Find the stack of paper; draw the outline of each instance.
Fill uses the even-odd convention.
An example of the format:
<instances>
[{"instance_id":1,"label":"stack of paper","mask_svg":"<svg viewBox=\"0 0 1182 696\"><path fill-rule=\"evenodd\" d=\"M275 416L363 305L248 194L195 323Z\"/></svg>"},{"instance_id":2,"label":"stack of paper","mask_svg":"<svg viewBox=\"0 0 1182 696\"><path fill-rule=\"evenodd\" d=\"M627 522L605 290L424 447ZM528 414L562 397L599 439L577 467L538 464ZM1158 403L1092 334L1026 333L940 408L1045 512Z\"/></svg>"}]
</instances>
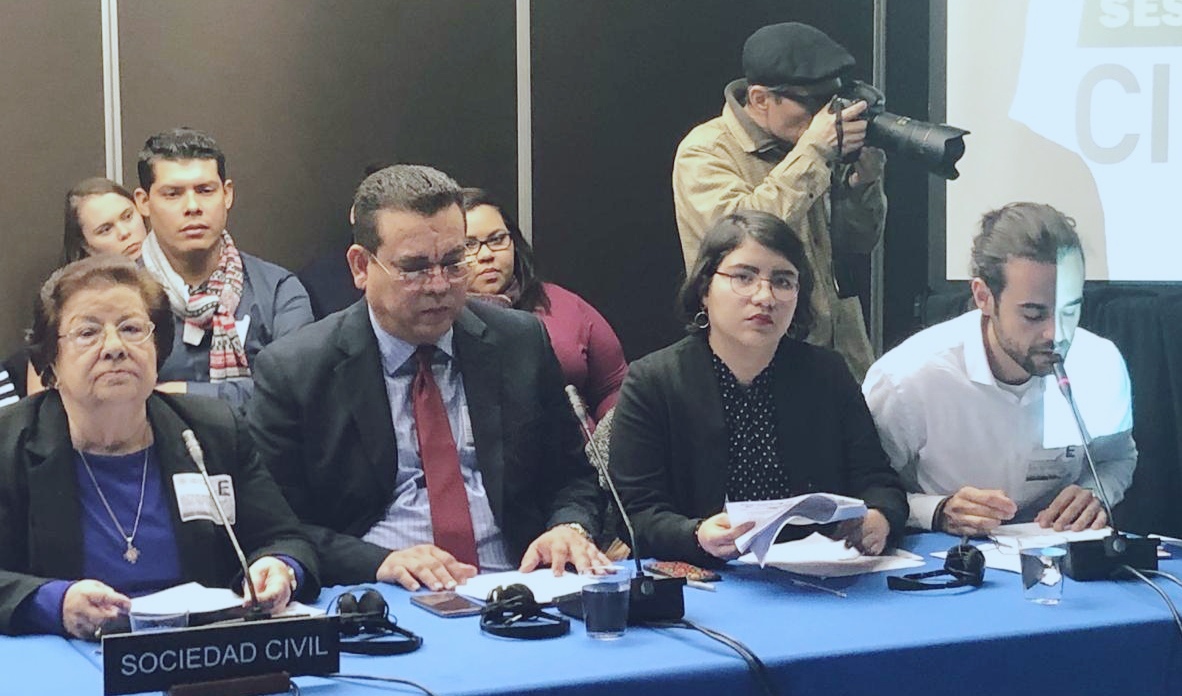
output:
<instances>
[{"instance_id":1,"label":"stack of paper","mask_svg":"<svg viewBox=\"0 0 1182 696\"><path fill-rule=\"evenodd\" d=\"M990 533L990 543L983 543L975 545L985 556L986 567L1021 574L1020 550L1024 549L1061 545L1069 542L1101 539L1110 535L1112 531L1110 527L1093 530L1055 532L1054 528L1045 528L1036 523L1001 525ZM946 558L947 552L939 552L931 554L938 558Z\"/></svg>"},{"instance_id":2,"label":"stack of paper","mask_svg":"<svg viewBox=\"0 0 1182 696\"><path fill-rule=\"evenodd\" d=\"M798 525L826 524L865 516L867 509L863 500L827 493L813 493L786 499L756 501L726 502L726 510L731 526L736 527L750 521L756 522L754 528L738 538L735 543L740 553L753 552L762 565L769 550L782 529L789 524Z\"/></svg>"},{"instance_id":3,"label":"stack of paper","mask_svg":"<svg viewBox=\"0 0 1182 696\"><path fill-rule=\"evenodd\" d=\"M753 565L768 566L791 572L818 577L841 577L876 572L923 566L923 557L903 550L897 550L881 556L862 555L857 549L847 547L844 542L831 539L820 534L815 533L801 540L773 545L762 562L752 553L739 558L740 562Z\"/></svg>"},{"instance_id":4,"label":"stack of paper","mask_svg":"<svg viewBox=\"0 0 1182 696\"><path fill-rule=\"evenodd\" d=\"M480 574L455 588L456 593L483 602L494 588L507 586L513 584L522 584L528 586L532 592L536 601L540 603L550 602L556 597L580 592L583 586L596 581L595 576L581 576L577 573L567 572L556 578L550 568L543 568L527 573L509 571L496 573Z\"/></svg>"},{"instance_id":5,"label":"stack of paper","mask_svg":"<svg viewBox=\"0 0 1182 696\"><path fill-rule=\"evenodd\" d=\"M1112 532L1111 527L1078 531L1067 531L1057 532L1052 528L1045 528L1036 523L1025 523L998 526L989 536L998 546L1017 549L1030 548L1038 548L1063 544L1068 542L1100 539L1109 536Z\"/></svg>"},{"instance_id":6,"label":"stack of paper","mask_svg":"<svg viewBox=\"0 0 1182 696\"><path fill-rule=\"evenodd\" d=\"M245 615L242 597L225 588L208 588L196 582L191 582L151 594L132 599L131 612L139 614L173 614L188 611L191 626ZM300 603L292 602L283 613L273 616L278 617L293 615L313 615L325 613L323 611Z\"/></svg>"}]
</instances>

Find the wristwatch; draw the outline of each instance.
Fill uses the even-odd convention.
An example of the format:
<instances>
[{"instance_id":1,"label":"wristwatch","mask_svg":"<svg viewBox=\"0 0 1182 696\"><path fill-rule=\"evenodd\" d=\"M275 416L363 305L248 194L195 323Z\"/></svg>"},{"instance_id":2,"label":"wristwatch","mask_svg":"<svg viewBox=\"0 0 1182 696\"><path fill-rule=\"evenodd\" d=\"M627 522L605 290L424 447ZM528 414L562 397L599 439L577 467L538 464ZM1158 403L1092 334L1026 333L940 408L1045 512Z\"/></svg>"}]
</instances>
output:
<instances>
[{"instance_id":1,"label":"wristwatch","mask_svg":"<svg viewBox=\"0 0 1182 696\"><path fill-rule=\"evenodd\" d=\"M563 527L571 529L588 541L594 542L594 540L591 534L580 524L575 522L567 523L556 525L554 528Z\"/></svg>"},{"instance_id":2,"label":"wristwatch","mask_svg":"<svg viewBox=\"0 0 1182 696\"><path fill-rule=\"evenodd\" d=\"M290 593L290 597L294 598L298 586L297 575L294 568L286 562L282 563L287 572L287 576L289 583Z\"/></svg>"},{"instance_id":3,"label":"wristwatch","mask_svg":"<svg viewBox=\"0 0 1182 696\"><path fill-rule=\"evenodd\" d=\"M946 531L945 527L947 520L945 513L945 508L951 497L950 495L941 499L934 510L932 521L932 529L935 531Z\"/></svg>"}]
</instances>

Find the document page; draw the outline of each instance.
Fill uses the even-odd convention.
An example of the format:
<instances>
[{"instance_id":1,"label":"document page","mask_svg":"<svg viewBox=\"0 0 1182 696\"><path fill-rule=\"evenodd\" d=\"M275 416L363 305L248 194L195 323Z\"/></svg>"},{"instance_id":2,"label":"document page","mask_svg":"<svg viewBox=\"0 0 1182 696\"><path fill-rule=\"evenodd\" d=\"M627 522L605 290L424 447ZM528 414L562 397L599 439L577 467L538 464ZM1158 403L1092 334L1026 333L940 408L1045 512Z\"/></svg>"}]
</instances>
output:
<instances>
[{"instance_id":1,"label":"document page","mask_svg":"<svg viewBox=\"0 0 1182 696\"><path fill-rule=\"evenodd\" d=\"M537 602L542 603L551 601L558 596L580 592L584 585L595 581L595 577L583 576L569 571L556 578L549 567L538 569L529 573L515 571L481 574L456 587L455 591L459 594L482 602L486 601L489 594L495 587L513 584L524 584L530 588Z\"/></svg>"},{"instance_id":2,"label":"document page","mask_svg":"<svg viewBox=\"0 0 1182 696\"><path fill-rule=\"evenodd\" d=\"M822 524L863 517L867 510L863 500L827 493L813 493L786 499L763 501L727 501L726 510L732 527L751 521L755 522L754 528L737 539L736 545L741 553L753 552L762 566L770 548L784 526Z\"/></svg>"},{"instance_id":3,"label":"document page","mask_svg":"<svg viewBox=\"0 0 1182 696\"><path fill-rule=\"evenodd\" d=\"M1009 547L1018 549L1051 546L1076 541L1083 541L1099 539L1109 536L1112 532L1111 527L1074 531L1066 530L1058 533L1052 528L1045 528L1036 523L1000 525L989 534L990 539L1000 547Z\"/></svg>"},{"instance_id":4,"label":"document page","mask_svg":"<svg viewBox=\"0 0 1182 696\"><path fill-rule=\"evenodd\" d=\"M790 572L817 577L840 577L923 566L922 557L899 548L881 556L862 555L857 549L846 547L843 541L833 540L816 532L804 539L773 545L762 563L751 553L740 558L738 562L765 567L771 567Z\"/></svg>"},{"instance_id":5,"label":"document page","mask_svg":"<svg viewBox=\"0 0 1182 696\"><path fill-rule=\"evenodd\" d=\"M1105 527L1097 530L1067 531L1057 532L1052 528L1045 528L1036 523L1022 523L999 526L989 534L989 543L980 543L975 546L984 554L987 568L1016 573L1021 573L1021 564L1020 551L1024 549L1063 545L1069 542L1101 539L1111 534L1111 527ZM946 551L932 554L936 558L946 558Z\"/></svg>"},{"instance_id":6,"label":"document page","mask_svg":"<svg viewBox=\"0 0 1182 696\"><path fill-rule=\"evenodd\" d=\"M227 588L208 588L196 582L190 582L147 595L133 598L131 612L147 614L166 614L184 612L190 613L190 624L194 624L194 615L214 615L226 612L228 618L242 608L243 598ZM284 612L272 616L277 617L293 615L322 615L324 611L293 601Z\"/></svg>"}]
</instances>

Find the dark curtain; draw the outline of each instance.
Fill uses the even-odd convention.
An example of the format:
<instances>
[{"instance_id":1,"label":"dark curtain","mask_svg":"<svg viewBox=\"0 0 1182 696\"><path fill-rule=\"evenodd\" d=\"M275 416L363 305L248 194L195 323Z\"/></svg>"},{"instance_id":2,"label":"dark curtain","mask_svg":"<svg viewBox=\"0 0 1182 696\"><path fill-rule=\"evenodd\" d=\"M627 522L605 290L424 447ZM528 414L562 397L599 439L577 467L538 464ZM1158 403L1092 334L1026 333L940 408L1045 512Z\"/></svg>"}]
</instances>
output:
<instances>
[{"instance_id":1,"label":"dark curtain","mask_svg":"<svg viewBox=\"0 0 1182 696\"><path fill-rule=\"evenodd\" d=\"M1115 512L1118 524L1129 531L1182 536L1182 458L1182 351L1182 290L1129 289L1109 286L1087 291L1080 325L1113 341L1121 351L1129 367L1133 393L1134 436L1140 454L1133 483Z\"/></svg>"}]
</instances>

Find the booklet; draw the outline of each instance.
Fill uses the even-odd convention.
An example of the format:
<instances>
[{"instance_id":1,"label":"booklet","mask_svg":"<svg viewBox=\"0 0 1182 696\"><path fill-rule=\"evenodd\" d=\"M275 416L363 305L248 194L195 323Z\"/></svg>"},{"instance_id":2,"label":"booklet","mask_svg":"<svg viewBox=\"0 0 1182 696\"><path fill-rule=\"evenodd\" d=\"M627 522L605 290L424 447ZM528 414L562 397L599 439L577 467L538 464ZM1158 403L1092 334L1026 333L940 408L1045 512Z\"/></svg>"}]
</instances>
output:
<instances>
[{"instance_id":1,"label":"booklet","mask_svg":"<svg viewBox=\"0 0 1182 696\"><path fill-rule=\"evenodd\" d=\"M242 618L248 613L241 596L226 588L208 588L196 582L190 582L150 594L132 598L131 612L147 614L171 614L188 612L188 626L193 627ZM297 602L291 602L282 613L274 614L271 618L305 615L321 615L325 611ZM131 631L129 617L124 615L104 626L104 633L111 634Z\"/></svg>"},{"instance_id":2,"label":"booklet","mask_svg":"<svg viewBox=\"0 0 1182 696\"><path fill-rule=\"evenodd\" d=\"M864 517L867 511L864 501L855 498L826 493L813 493L786 499L759 501L727 501L726 510L732 527L755 520L754 528L737 539L736 545L741 554L752 553L761 566L765 565L768 552L782 529L789 524L801 526L816 524L823 524Z\"/></svg>"},{"instance_id":3,"label":"booklet","mask_svg":"<svg viewBox=\"0 0 1182 696\"><path fill-rule=\"evenodd\" d=\"M923 557L901 549L895 549L878 556L863 556L857 549L846 547L843 541L833 540L818 533L814 533L804 539L774 544L761 564L751 553L737 559L740 563L770 567L793 573L825 578L840 577L922 566L924 561Z\"/></svg>"}]
</instances>

